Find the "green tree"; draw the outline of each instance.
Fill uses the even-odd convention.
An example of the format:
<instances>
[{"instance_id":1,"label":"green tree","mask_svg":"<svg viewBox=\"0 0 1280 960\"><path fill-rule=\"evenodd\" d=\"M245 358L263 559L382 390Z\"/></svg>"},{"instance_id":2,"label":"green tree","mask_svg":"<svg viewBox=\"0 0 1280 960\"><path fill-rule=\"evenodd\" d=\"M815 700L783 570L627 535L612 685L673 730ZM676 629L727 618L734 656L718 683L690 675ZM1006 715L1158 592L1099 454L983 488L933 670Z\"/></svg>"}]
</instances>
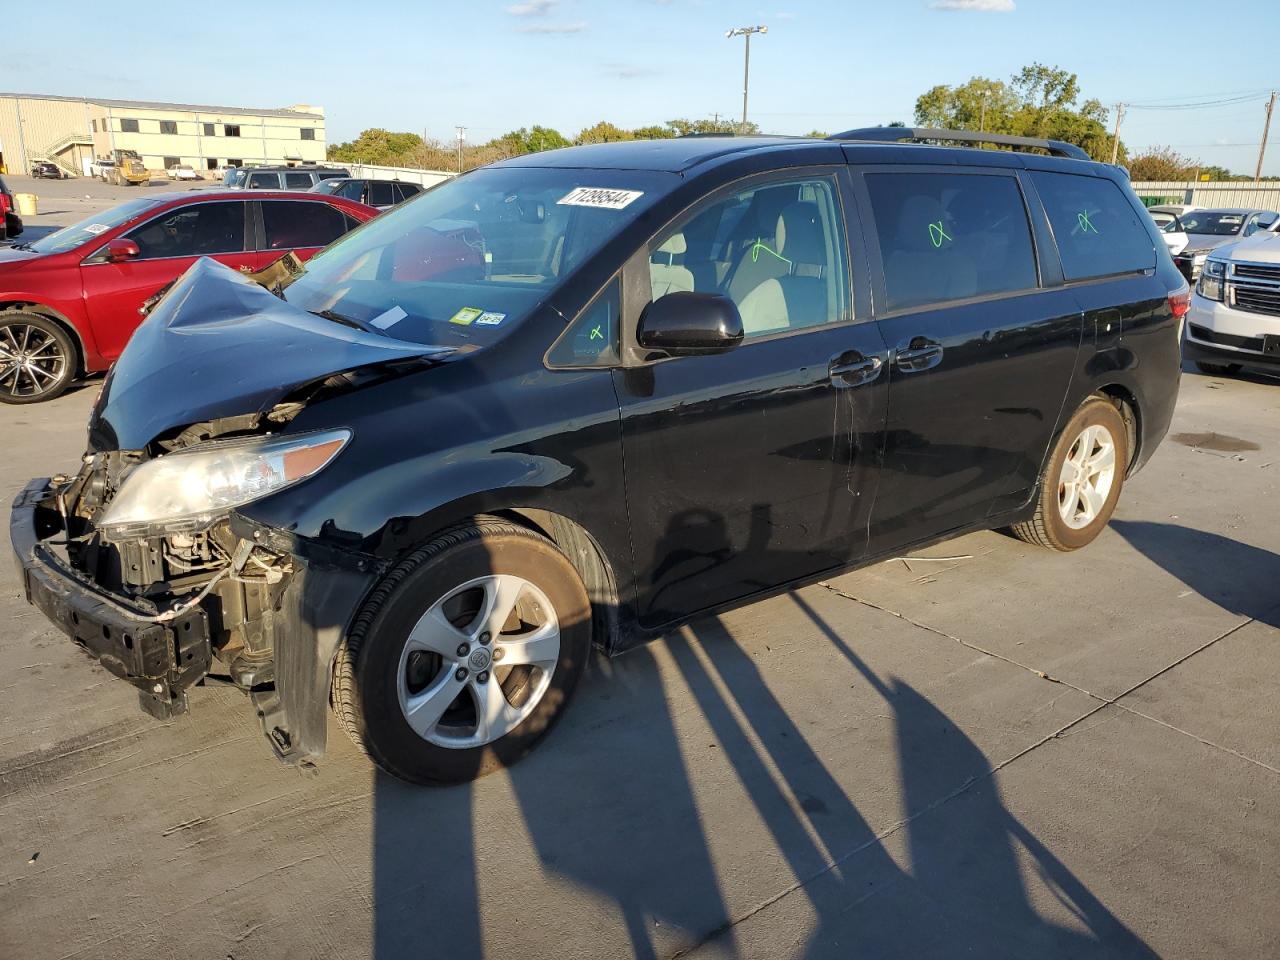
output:
<instances>
[{"instance_id":1,"label":"green tree","mask_svg":"<svg viewBox=\"0 0 1280 960\"><path fill-rule=\"evenodd\" d=\"M728 118L690 120L679 118L667 121L667 126L672 132L671 136L685 136L699 134L725 134L741 132L748 135L760 133L759 126L754 122L748 121L744 128L741 123Z\"/></svg>"},{"instance_id":2,"label":"green tree","mask_svg":"<svg viewBox=\"0 0 1280 960\"><path fill-rule=\"evenodd\" d=\"M916 125L977 130L1028 137L1058 139L1081 146L1094 160L1110 160L1111 138L1107 127L1108 113L1099 101L1091 98L1078 107L1079 87L1078 76L1062 69L1035 63L1022 68L1008 83L977 76L959 87L936 86L922 94L916 101L915 119ZM1123 163L1128 155L1121 143L1117 159Z\"/></svg>"},{"instance_id":3,"label":"green tree","mask_svg":"<svg viewBox=\"0 0 1280 960\"><path fill-rule=\"evenodd\" d=\"M625 141L635 139L637 133L622 129L607 121L600 121L592 126L583 129L574 140L575 144L586 144Z\"/></svg>"},{"instance_id":4,"label":"green tree","mask_svg":"<svg viewBox=\"0 0 1280 960\"><path fill-rule=\"evenodd\" d=\"M634 139L640 140L663 139L671 138L675 135L670 127L662 125L650 125L633 129L630 133Z\"/></svg>"},{"instance_id":5,"label":"green tree","mask_svg":"<svg viewBox=\"0 0 1280 960\"><path fill-rule=\"evenodd\" d=\"M362 132L356 140L329 146L326 152L327 159L341 162L392 165L407 154L425 147L422 137L413 133L398 133L379 128L371 128Z\"/></svg>"},{"instance_id":6,"label":"green tree","mask_svg":"<svg viewBox=\"0 0 1280 960\"><path fill-rule=\"evenodd\" d=\"M1128 164L1131 180L1136 181L1174 181L1187 179L1191 175L1195 165L1194 161L1175 152L1172 148L1165 146L1154 146L1133 157Z\"/></svg>"}]
</instances>

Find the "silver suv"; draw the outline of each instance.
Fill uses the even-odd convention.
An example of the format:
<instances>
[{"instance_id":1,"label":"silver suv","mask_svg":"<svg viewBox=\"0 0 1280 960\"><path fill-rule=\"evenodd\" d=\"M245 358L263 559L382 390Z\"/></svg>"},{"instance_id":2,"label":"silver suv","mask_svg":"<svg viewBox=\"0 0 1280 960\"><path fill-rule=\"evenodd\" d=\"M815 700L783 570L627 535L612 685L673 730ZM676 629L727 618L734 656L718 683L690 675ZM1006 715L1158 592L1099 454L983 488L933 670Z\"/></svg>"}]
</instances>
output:
<instances>
[{"instance_id":1,"label":"silver suv","mask_svg":"<svg viewBox=\"0 0 1280 960\"><path fill-rule=\"evenodd\" d=\"M259 167L240 167L227 170L223 179L223 185L230 189L258 189L306 191L325 179L350 177L349 171L343 168L310 166L263 166Z\"/></svg>"}]
</instances>

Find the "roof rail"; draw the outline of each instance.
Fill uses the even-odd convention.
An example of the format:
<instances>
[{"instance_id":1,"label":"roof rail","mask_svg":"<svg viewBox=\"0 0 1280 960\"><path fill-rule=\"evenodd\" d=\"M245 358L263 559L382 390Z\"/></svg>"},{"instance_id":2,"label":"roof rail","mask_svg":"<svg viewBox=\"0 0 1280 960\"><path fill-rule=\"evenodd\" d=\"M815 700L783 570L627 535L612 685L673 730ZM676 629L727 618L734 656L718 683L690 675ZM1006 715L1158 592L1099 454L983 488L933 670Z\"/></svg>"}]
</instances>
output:
<instances>
[{"instance_id":1,"label":"roof rail","mask_svg":"<svg viewBox=\"0 0 1280 960\"><path fill-rule=\"evenodd\" d=\"M1073 144L1061 141L972 131L928 128L893 127L874 127L849 130L831 135L826 139L836 141L848 141L895 142L929 140L962 143L988 143L1016 147L1043 149L1052 155L1088 161L1092 159L1083 149Z\"/></svg>"}]
</instances>

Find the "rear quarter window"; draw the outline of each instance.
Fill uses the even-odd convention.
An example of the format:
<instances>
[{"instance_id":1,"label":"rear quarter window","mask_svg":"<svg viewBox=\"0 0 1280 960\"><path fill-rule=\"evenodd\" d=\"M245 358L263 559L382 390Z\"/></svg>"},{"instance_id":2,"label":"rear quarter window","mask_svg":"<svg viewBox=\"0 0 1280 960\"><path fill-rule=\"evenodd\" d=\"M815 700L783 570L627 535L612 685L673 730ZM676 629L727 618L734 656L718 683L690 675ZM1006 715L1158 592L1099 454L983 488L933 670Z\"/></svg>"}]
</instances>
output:
<instances>
[{"instance_id":1,"label":"rear quarter window","mask_svg":"<svg viewBox=\"0 0 1280 960\"><path fill-rule=\"evenodd\" d=\"M1038 281L1030 229L1021 189L1012 176L920 173L870 174L866 175L883 262L888 311L1036 288Z\"/></svg>"},{"instance_id":2,"label":"rear quarter window","mask_svg":"<svg viewBox=\"0 0 1280 960\"><path fill-rule=\"evenodd\" d=\"M1150 236L1137 211L1118 185L1106 178L1036 171L1031 176L1046 211L1060 255L1065 278L1071 281L1135 272L1155 268L1156 252Z\"/></svg>"}]
</instances>

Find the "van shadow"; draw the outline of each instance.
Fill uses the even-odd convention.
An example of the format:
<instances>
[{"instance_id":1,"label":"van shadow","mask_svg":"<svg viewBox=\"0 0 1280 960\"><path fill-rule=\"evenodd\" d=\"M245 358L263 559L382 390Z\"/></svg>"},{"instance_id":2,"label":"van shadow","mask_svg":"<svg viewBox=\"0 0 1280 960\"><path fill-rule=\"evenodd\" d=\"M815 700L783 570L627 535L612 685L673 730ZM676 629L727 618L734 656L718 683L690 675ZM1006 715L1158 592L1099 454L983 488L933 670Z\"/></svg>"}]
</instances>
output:
<instances>
[{"instance_id":1,"label":"van shadow","mask_svg":"<svg viewBox=\"0 0 1280 960\"><path fill-rule=\"evenodd\" d=\"M1219 535L1175 524L1112 519L1110 526L1136 550L1201 595L1229 611L1280 628L1280 554Z\"/></svg>"},{"instance_id":2,"label":"van shadow","mask_svg":"<svg viewBox=\"0 0 1280 960\"><path fill-rule=\"evenodd\" d=\"M939 708L900 678L881 679L842 634L795 592L795 628L814 642L815 698L849 691L847 671L830 683L832 657L848 663L893 720L902 821L876 830L843 786L858 762L850 744L817 750L721 618L704 618L665 640L669 657L644 647L614 660L595 658L567 718L535 753L506 773L453 789L423 790L377 775L373 823L372 932L375 959L634 956L637 960L695 953L715 956L1109 958L1154 956L1005 806L985 755ZM1033 875L1073 920L1069 927L1040 915L1026 878ZM808 931L786 918L762 931L774 946L764 951L754 942L774 905L782 911L801 902ZM892 853L905 842L906 866ZM737 922L760 912L755 923L740 928ZM730 545L717 545L711 563Z\"/></svg>"}]
</instances>

